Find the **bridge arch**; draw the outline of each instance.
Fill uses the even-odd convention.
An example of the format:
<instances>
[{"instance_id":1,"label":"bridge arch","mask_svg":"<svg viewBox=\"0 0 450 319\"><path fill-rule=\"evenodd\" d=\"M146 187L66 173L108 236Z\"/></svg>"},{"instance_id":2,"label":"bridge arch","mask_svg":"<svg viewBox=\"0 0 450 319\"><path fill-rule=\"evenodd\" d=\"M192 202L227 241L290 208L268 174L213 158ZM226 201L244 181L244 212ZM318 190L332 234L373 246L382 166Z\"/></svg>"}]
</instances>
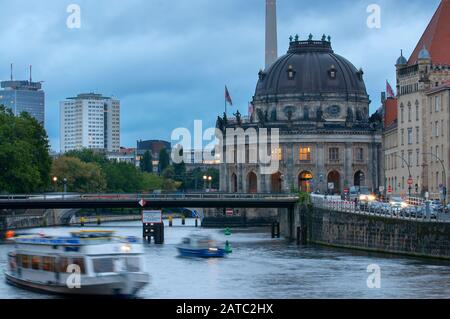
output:
<instances>
[{"instance_id":1,"label":"bridge arch","mask_svg":"<svg viewBox=\"0 0 450 319\"><path fill-rule=\"evenodd\" d=\"M253 194L258 192L258 186L257 188L258 179L257 175L252 170L247 176L247 193L251 193Z\"/></svg>"}]
</instances>

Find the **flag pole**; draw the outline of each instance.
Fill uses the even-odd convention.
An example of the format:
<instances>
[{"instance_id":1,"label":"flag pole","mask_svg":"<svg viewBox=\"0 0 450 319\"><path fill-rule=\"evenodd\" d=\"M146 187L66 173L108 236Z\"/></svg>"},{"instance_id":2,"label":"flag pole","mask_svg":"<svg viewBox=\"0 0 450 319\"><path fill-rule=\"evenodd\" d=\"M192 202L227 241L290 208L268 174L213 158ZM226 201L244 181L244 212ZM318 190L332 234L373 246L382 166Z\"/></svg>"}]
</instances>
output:
<instances>
[{"instance_id":1,"label":"flag pole","mask_svg":"<svg viewBox=\"0 0 450 319\"><path fill-rule=\"evenodd\" d=\"M227 87L225 86L224 98L225 106L225 115L227 115L227 101L226 97Z\"/></svg>"}]
</instances>

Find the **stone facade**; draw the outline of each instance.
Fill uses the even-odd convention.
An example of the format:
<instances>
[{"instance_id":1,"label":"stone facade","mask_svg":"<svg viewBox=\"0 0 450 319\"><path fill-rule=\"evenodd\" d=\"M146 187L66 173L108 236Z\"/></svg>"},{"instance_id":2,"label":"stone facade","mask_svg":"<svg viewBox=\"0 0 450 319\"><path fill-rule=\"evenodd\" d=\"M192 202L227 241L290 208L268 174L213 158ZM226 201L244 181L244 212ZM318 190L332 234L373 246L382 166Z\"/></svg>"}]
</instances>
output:
<instances>
[{"instance_id":1,"label":"stone facade","mask_svg":"<svg viewBox=\"0 0 450 319\"><path fill-rule=\"evenodd\" d=\"M367 186L375 192L383 178L378 164L382 158L380 118L376 115L369 118L369 99L364 85L362 69L358 70L349 62L332 51L330 41L323 37L321 41L301 41L291 39L290 48L287 55L282 57L266 70L259 73L259 80L253 102L254 111L248 120L243 120L239 115L234 119L218 118L217 127L226 135L227 130L244 129L259 132L263 129L279 129L280 133L279 147L272 147L268 152L279 159L279 171L268 174L263 173L259 164L250 164L249 151L257 148L251 141L246 142L246 157L243 163L225 161L226 155L230 150L225 145L231 142L224 140L222 154L220 190L224 192L253 193L286 193L298 190L309 192L316 191L342 194L344 189L356 185ZM311 61L317 61L315 68L311 67Z\"/></svg>"}]
</instances>

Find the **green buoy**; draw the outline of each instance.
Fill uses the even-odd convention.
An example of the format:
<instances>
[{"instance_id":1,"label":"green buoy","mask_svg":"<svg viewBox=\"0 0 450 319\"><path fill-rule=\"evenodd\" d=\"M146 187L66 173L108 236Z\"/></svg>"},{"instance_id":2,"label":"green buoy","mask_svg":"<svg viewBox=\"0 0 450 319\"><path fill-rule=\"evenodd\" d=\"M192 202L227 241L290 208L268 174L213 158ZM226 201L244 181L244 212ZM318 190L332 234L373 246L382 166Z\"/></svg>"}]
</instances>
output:
<instances>
[{"instance_id":1,"label":"green buoy","mask_svg":"<svg viewBox=\"0 0 450 319\"><path fill-rule=\"evenodd\" d=\"M231 231L230 228L226 228L224 232L224 233L226 236L230 236L231 235Z\"/></svg>"},{"instance_id":2,"label":"green buoy","mask_svg":"<svg viewBox=\"0 0 450 319\"><path fill-rule=\"evenodd\" d=\"M227 254L233 253L232 252L232 248L229 242L230 241L226 241L225 247L224 249Z\"/></svg>"}]
</instances>

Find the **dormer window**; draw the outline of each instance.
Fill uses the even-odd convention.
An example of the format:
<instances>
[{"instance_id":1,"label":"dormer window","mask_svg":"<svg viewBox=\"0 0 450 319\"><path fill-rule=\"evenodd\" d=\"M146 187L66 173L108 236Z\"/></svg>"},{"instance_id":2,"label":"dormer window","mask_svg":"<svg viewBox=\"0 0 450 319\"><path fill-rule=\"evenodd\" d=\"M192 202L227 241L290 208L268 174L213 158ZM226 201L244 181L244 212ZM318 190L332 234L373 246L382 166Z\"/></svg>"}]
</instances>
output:
<instances>
[{"instance_id":1,"label":"dormer window","mask_svg":"<svg viewBox=\"0 0 450 319\"><path fill-rule=\"evenodd\" d=\"M328 72L330 78L332 79L336 79L337 71L334 65L333 64Z\"/></svg>"},{"instance_id":2,"label":"dormer window","mask_svg":"<svg viewBox=\"0 0 450 319\"><path fill-rule=\"evenodd\" d=\"M289 65L287 72L288 76L289 81L290 80L294 80L295 78L296 72L293 68L292 65Z\"/></svg>"}]
</instances>

